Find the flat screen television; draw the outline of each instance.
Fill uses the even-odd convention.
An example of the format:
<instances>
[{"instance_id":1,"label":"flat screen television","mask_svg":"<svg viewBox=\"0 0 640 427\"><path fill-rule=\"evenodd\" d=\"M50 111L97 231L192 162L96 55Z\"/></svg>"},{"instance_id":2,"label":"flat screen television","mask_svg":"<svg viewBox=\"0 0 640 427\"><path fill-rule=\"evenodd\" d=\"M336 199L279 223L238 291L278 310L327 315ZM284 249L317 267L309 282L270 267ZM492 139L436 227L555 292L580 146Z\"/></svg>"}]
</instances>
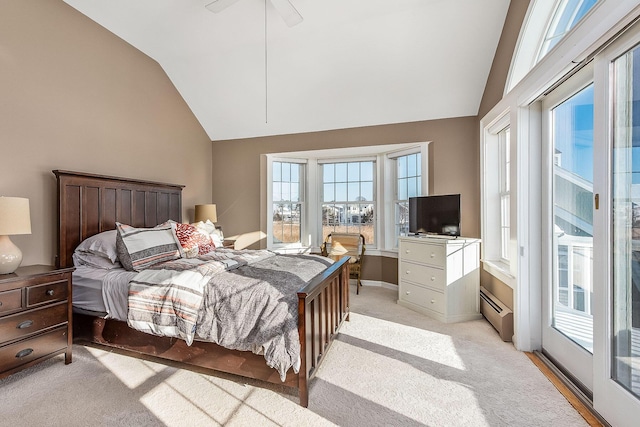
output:
<instances>
[{"instance_id":1,"label":"flat screen television","mask_svg":"<svg viewBox=\"0 0 640 427\"><path fill-rule=\"evenodd\" d=\"M453 194L449 195L440 195L413 197L409 199L409 232L415 234L434 234L454 236L460 236L460 194Z\"/></svg>"}]
</instances>

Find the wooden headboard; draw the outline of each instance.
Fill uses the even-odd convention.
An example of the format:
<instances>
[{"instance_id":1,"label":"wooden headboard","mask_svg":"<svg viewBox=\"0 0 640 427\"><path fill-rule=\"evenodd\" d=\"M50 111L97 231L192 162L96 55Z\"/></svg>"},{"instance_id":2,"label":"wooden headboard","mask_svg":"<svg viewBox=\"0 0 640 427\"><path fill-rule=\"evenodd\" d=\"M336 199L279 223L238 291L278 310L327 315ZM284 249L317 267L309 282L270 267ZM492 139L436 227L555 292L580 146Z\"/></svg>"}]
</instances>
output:
<instances>
[{"instance_id":1,"label":"wooden headboard","mask_svg":"<svg viewBox=\"0 0 640 427\"><path fill-rule=\"evenodd\" d=\"M181 222L182 206L181 193L184 186L75 172L54 170L57 180L58 206L58 250L56 261L58 267L73 267L72 254L77 245L86 238L104 231L115 229L116 221L136 227L152 227L170 219Z\"/></svg>"}]
</instances>

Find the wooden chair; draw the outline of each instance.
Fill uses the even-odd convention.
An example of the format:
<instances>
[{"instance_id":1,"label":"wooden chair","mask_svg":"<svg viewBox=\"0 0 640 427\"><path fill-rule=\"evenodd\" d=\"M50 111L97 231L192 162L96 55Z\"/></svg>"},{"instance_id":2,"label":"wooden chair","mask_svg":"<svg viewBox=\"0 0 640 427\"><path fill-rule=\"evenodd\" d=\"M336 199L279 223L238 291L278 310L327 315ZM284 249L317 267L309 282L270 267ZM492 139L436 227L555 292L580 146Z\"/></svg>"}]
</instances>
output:
<instances>
[{"instance_id":1,"label":"wooden chair","mask_svg":"<svg viewBox=\"0 0 640 427\"><path fill-rule=\"evenodd\" d=\"M362 234L354 233L331 233L326 238L321 247L321 252L323 256L338 260L346 256L350 257L349 265L350 277L356 279L356 293L359 294L359 289L361 286L361 274L363 257L365 250L365 239Z\"/></svg>"}]
</instances>

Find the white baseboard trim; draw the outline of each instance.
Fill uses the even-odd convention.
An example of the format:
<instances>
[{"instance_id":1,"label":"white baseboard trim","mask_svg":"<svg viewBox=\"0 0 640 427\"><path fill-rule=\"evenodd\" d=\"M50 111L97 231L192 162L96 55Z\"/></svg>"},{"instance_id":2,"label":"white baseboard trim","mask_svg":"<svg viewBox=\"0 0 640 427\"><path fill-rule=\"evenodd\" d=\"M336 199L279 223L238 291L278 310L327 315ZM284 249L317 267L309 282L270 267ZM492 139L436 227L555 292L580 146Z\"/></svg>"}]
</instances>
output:
<instances>
[{"instance_id":1,"label":"white baseboard trim","mask_svg":"<svg viewBox=\"0 0 640 427\"><path fill-rule=\"evenodd\" d=\"M361 280L361 282L363 286L380 287L393 290L398 290L398 286L394 284L382 281L368 280ZM354 279L349 279L352 280L356 280Z\"/></svg>"}]
</instances>

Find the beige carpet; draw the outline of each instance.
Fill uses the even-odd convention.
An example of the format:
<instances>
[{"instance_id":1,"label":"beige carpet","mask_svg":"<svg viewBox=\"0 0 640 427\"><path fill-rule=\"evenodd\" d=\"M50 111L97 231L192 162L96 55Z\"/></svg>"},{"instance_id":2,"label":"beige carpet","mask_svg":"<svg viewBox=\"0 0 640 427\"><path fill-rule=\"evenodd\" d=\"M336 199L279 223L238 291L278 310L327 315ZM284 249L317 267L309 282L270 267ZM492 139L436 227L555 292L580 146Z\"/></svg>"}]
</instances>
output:
<instances>
[{"instance_id":1,"label":"beige carpet","mask_svg":"<svg viewBox=\"0 0 640 427\"><path fill-rule=\"evenodd\" d=\"M304 426L338 425L343 426L581 426L588 425L530 360L508 343L503 343L489 324L483 320L454 324L443 324L397 305L395 292L384 288L365 287L357 297L353 291L351 321L346 323L311 385L309 409L299 407L296 396L285 394L276 387L258 387L236 377L207 375L91 348L74 345L74 363L65 366L60 356L0 381L0 425L5 426Z\"/></svg>"}]
</instances>

